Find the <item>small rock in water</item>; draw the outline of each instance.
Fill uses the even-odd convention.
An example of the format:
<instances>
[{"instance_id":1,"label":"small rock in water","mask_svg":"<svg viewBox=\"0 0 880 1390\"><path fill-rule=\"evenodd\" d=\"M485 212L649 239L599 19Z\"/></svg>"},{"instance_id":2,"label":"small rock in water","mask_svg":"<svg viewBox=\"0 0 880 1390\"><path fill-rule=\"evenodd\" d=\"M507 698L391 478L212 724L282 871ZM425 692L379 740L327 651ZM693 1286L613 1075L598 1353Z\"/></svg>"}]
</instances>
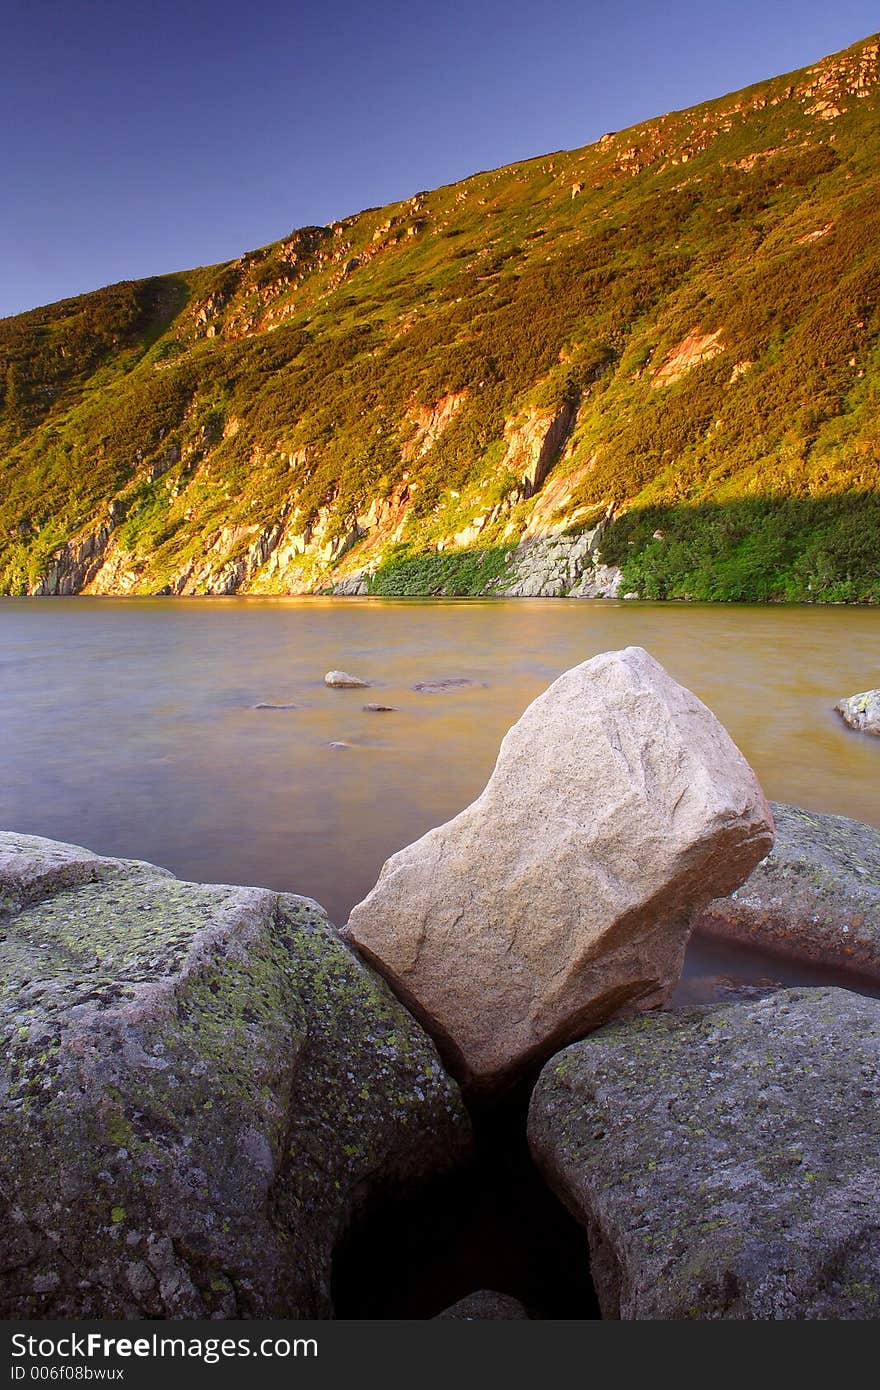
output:
<instances>
[{"instance_id":1,"label":"small rock in water","mask_svg":"<svg viewBox=\"0 0 880 1390\"><path fill-rule=\"evenodd\" d=\"M395 708L379 703L371 703L366 704L362 707L365 712L397 712Z\"/></svg>"},{"instance_id":2,"label":"small rock in water","mask_svg":"<svg viewBox=\"0 0 880 1390\"><path fill-rule=\"evenodd\" d=\"M680 1008L760 998L786 987L780 981L767 977L750 982L727 975L682 977L673 1000L673 1007Z\"/></svg>"},{"instance_id":3,"label":"small rock in water","mask_svg":"<svg viewBox=\"0 0 880 1390\"><path fill-rule=\"evenodd\" d=\"M329 749L339 750L343 750L351 748L353 744L343 741L333 741L328 744Z\"/></svg>"},{"instance_id":4,"label":"small rock in water","mask_svg":"<svg viewBox=\"0 0 880 1390\"><path fill-rule=\"evenodd\" d=\"M842 699L834 707L848 726L858 731L880 736L880 689L875 689Z\"/></svg>"},{"instance_id":5,"label":"small rock in water","mask_svg":"<svg viewBox=\"0 0 880 1390\"><path fill-rule=\"evenodd\" d=\"M293 710L303 708L296 704L282 704L262 703L255 704L252 708L257 711L266 710Z\"/></svg>"},{"instance_id":6,"label":"small rock in water","mask_svg":"<svg viewBox=\"0 0 880 1390\"><path fill-rule=\"evenodd\" d=\"M345 934L382 973L437 1039L454 1073L476 1093L504 1089L534 1060L618 1015L666 1003L678 979L695 910L739 885L773 845L773 819L753 772L714 715L640 647L598 656L567 672L530 706L504 738L494 772L481 796L459 815L388 859L371 894L353 910Z\"/></svg>"},{"instance_id":7,"label":"small rock in water","mask_svg":"<svg viewBox=\"0 0 880 1390\"><path fill-rule=\"evenodd\" d=\"M480 1290L466 1296L437 1315L437 1319L462 1320L529 1320L529 1314L521 1302L512 1296L490 1290Z\"/></svg>"},{"instance_id":8,"label":"small rock in water","mask_svg":"<svg viewBox=\"0 0 880 1390\"><path fill-rule=\"evenodd\" d=\"M435 681L417 683L412 687L414 691L433 694L442 693L458 688L479 686L485 683L466 678L442 678Z\"/></svg>"},{"instance_id":9,"label":"small rock in water","mask_svg":"<svg viewBox=\"0 0 880 1390\"><path fill-rule=\"evenodd\" d=\"M366 688L370 683L342 670L332 670L325 673L324 682L330 688Z\"/></svg>"}]
</instances>

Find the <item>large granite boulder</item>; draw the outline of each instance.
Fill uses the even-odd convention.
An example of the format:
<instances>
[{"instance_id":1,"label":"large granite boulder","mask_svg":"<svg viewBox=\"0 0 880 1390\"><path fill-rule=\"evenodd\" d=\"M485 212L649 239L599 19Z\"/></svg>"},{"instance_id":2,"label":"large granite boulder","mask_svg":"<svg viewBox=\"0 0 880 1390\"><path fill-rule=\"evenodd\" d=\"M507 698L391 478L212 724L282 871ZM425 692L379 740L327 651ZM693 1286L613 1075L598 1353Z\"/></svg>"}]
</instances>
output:
<instances>
[{"instance_id":1,"label":"large granite boulder","mask_svg":"<svg viewBox=\"0 0 880 1390\"><path fill-rule=\"evenodd\" d=\"M471 1090L486 1092L504 1087L531 1062L616 1015L656 1006L667 999L678 978L694 910L740 883L772 846L772 817L751 769L711 712L639 647L598 656L564 674L532 704L505 737L490 782L473 805L388 860L373 891L352 913L345 932L436 1037L451 1069Z\"/></svg>"},{"instance_id":2,"label":"large granite boulder","mask_svg":"<svg viewBox=\"0 0 880 1390\"><path fill-rule=\"evenodd\" d=\"M777 834L772 851L733 895L710 902L696 919L695 930L714 939L735 941L793 959L849 970L880 979L880 829L844 817L810 812L791 805L771 803Z\"/></svg>"},{"instance_id":3,"label":"large granite boulder","mask_svg":"<svg viewBox=\"0 0 880 1390\"><path fill-rule=\"evenodd\" d=\"M635 1319L803 1319L878 1318L880 1302L880 1003L843 989L792 989L719 1007L660 1013L607 1028L559 1054L546 1066L530 1101L529 1136L534 1157L558 1195L586 1228L597 1294L605 1317Z\"/></svg>"},{"instance_id":4,"label":"large granite boulder","mask_svg":"<svg viewBox=\"0 0 880 1390\"><path fill-rule=\"evenodd\" d=\"M4 833L0 838L0 1029L3 1057L0 1086L0 1317L330 1317L330 1262L334 1245L356 1211L387 1188L395 1192L452 1165L469 1147L469 1125L456 1088L446 1077L432 1044L379 979L344 947L319 906L308 899L259 889L185 883L150 865L97 857L80 848Z\"/></svg>"},{"instance_id":5,"label":"large granite boulder","mask_svg":"<svg viewBox=\"0 0 880 1390\"><path fill-rule=\"evenodd\" d=\"M880 736L880 688L844 698L837 703L834 708L842 717L847 725L857 731Z\"/></svg>"}]
</instances>

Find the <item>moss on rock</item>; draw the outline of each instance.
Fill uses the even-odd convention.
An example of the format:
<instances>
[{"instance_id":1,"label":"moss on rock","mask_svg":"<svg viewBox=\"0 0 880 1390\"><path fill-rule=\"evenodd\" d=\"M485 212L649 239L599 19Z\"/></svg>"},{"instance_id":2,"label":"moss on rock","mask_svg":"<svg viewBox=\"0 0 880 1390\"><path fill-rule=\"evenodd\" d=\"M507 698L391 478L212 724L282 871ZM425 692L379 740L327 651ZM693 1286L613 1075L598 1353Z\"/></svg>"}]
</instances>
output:
<instances>
[{"instance_id":1,"label":"moss on rock","mask_svg":"<svg viewBox=\"0 0 880 1390\"><path fill-rule=\"evenodd\" d=\"M588 1232L595 1283L605 1317L640 1318L874 1318L880 1315L880 1206L876 1157L880 1138L880 1003L839 989L802 989L717 1007L662 1013L604 1029L567 1049L546 1065L532 1098L528 1131L533 1153L552 1185Z\"/></svg>"},{"instance_id":2,"label":"moss on rock","mask_svg":"<svg viewBox=\"0 0 880 1390\"><path fill-rule=\"evenodd\" d=\"M317 903L260 889L182 883L150 865L98 858L83 849L4 834L0 838L0 961L3 1070L0 1076L0 1192L4 1208L0 1308L6 1317L128 1316L169 1317L330 1316L330 1263L333 1247L355 1212L389 1183L416 1182L454 1164L468 1147L468 1122L456 1089L443 1072L431 1042L375 975L349 953Z\"/></svg>"},{"instance_id":3,"label":"moss on rock","mask_svg":"<svg viewBox=\"0 0 880 1390\"><path fill-rule=\"evenodd\" d=\"M817 813L781 803L771 803L777 831L773 850L730 897L713 900L694 923L696 932L718 939L738 941L780 955L880 979L880 829L840 816Z\"/></svg>"}]
</instances>

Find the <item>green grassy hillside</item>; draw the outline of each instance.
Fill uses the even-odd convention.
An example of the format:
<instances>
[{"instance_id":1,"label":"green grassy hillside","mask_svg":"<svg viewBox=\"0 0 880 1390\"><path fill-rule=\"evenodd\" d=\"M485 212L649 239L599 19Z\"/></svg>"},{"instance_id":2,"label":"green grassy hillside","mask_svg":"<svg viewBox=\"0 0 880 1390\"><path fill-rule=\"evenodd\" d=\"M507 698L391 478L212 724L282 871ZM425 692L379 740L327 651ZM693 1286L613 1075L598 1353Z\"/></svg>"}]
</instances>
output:
<instances>
[{"instance_id":1,"label":"green grassy hillside","mask_svg":"<svg viewBox=\"0 0 880 1390\"><path fill-rule=\"evenodd\" d=\"M308 228L229 264L119 285L0 322L0 592L293 592L323 589L354 573L371 592L500 592L513 549L524 541L577 536L604 525L590 560L623 568L623 589L649 597L880 602L880 72L876 37L805 70L601 139L597 144L489 172L329 226Z\"/></svg>"}]
</instances>

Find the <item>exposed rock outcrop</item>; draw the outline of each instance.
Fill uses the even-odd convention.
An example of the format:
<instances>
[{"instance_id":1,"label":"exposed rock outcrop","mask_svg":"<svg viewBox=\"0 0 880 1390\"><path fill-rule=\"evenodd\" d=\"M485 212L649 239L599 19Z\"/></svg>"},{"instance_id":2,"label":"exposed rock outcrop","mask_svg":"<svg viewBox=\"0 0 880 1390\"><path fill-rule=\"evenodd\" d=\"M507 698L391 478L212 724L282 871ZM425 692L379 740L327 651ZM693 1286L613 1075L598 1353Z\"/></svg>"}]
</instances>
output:
<instances>
[{"instance_id":1,"label":"exposed rock outcrop","mask_svg":"<svg viewBox=\"0 0 880 1390\"><path fill-rule=\"evenodd\" d=\"M504 465L509 471L519 476L521 495L527 499L540 490L562 447L570 432L576 416L577 404L573 399L564 402L553 412L530 411L524 417L509 421L505 426L504 435L507 447Z\"/></svg>"},{"instance_id":2,"label":"exposed rock outcrop","mask_svg":"<svg viewBox=\"0 0 880 1390\"><path fill-rule=\"evenodd\" d=\"M333 585L332 591L335 596L365 596L369 590L369 576L362 571L358 570Z\"/></svg>"},{"instance_id":3,"label":"exposed rock outcrop","mask_svg":"<svg viewBox=\"0 0 880 1390\"><path fill-rule=\"evenodd\" d=\"M112 520L98 526L93 532L68 541L56 551L43 574L28 590L31 596L66 596L82 592L88 585L101 568L113 527Z\"/></svg>"},{"instance_id":4,"label":"exposed rock outcrop","mask_svg":"<svg viewBox=\"0 0 880 1390\"><path fill-rule=\"evenodd\" d=\"M598 545L603 528L601 523L594 528L574 534L532 539L522 544L515 552L500 592L509 597L541 597L614 598L618 596L622 574L617 567L604 565L599 558Z\"/></svg>"},{"instance_id":5,"label":"exposed rock outcrop","mask_svg":"<svg viewBox=\"0 0 880 1390\"><path fill-rule=\"evenodd\" d=\"M578 583L568 591L568 597L585 599L600 598L619 598L623 572L617 567L597 563L591 569L584 569ZM624 598L630 596L625 594Z\"/></svg>"},{"instance_id":6,"label":"exposed rock outcrop","mask_svg":"<svg viewBox=\"0 0 880 1390\"><path fill-rule=\"evenodd\" d=\"M842 699L835 705L835 709L842 717L848 726L858 731L880 736L880 689L875 689Z\"/></svg>"},{"instance_id":7,"label":"exposed rock outcrop","mask_svg":"<svg viewBox=\"0 0 880 1390\"><path fill-rule=\"evenodd\" d=\"M402 458L408 462L421 458L433 447L467 399L467 391L451 392L439 399L433 406L425 407L413 406L407 418L406 425L412 432L401 451Z\"/></svg>"},{"instance_id":8,"label":"exposed rock outcrop","mask_svg":"<svg viewBox=\"0 0 880 1390\"><path fill-rule=\"evenodd\" d=\"M639 647L596 657L564 674L530 706L503 740L496 767L484 792L470 807L387 860L374 891L352 911L346 933L432 1031L457 1076L475 1091L499 1090L533 1060L621 1012L651 1007L666 1000L678 978L692 916L709 898L740 883L772 845L772 818L750 768L711 712Z\"/></svg>"},{"instance_id":9,"label":"exposed rock outcrop","mask_svg":"<svg viewBox=\"0 0 880 1390\"><path fill-rule=\"evenodd\" d=\"M172 592L178 595L212 594L216 595L233 594L247 587L274 555L285 535L290 509L285 507L276 521L267 528L252 526L222 527L205 553L191 561L175 578L171 586Z\"/></svg>"},{"instance_id":10,"label":"exposed rock outcrop","mask_svg":"<svg viewBox=\"0 0 880 1390\"><path fill-rule=\"evenodd\" d=\"M781 803L771 803L777 834L772 851L732 895L709 903L696 919L695 930L716 939L731 940L810 963L852 970L880 979L880 830L845 817L814 813Z\"/></svg>"},{"instance_id":11,"label":"exposed rock outcrop","mask_svg":"<svg viewBox=\"0 0 880 1390\"><path fill-rule=\"evenodd\" d=\"M723 329L704 334L697 326L668 353L655 375L652 385L656 389L672 384L690 371L725 351L721 340Z\"/></svg>"},{"instance_id":12,"label":"exposed rock outcrop","mask_svg":"<svg viewBox=\"0 0 880 1390\"><path fill-rule=\"evenodd\" d=\"M0 1030L3 1040L0 1104L0 1314L11 1317L329 1317L330 1260L335 1243L354 1215L386 1189L398 1191L453 1164L468 1149L468 1120L430 1042L378 978L344 947L317 903L260 889L184 883L148 864L97 857L78 847L4 833L0 837Z\"/></svg>"},{"instance_id":13,"label":"exposed rock outcrop","mask_svg":"<svg viewBox=\"0 0 880 1390\"><path fill-rule=\"evenodd\" d=\"M633 1319L875 1319L880 1313L880 1212L877 1153L880 1146L880 1003L839 989L781 990L767 997L678 1013L660 1013L608 1028L567 1049L546 1065L531 1100L529 1134L533 1155L558 1195L586 1228L597 1294L605 1317Z\"/></svg>"}]
</instances>

